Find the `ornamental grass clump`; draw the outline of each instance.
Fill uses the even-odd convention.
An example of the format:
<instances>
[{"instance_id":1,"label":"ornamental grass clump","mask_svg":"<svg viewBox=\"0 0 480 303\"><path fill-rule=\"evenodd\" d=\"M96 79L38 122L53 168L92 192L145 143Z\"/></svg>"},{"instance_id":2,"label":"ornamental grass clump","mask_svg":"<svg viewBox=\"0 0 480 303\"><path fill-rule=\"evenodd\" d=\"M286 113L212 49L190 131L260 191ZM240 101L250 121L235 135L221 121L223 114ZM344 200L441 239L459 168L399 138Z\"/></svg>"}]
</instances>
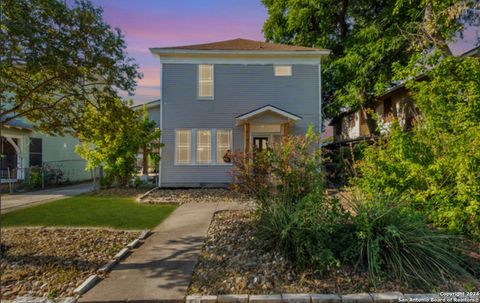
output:
<instances>
[{"instance_id":1,"label":"ornamental grass clump","mask_svg":"<svg viewBox=\"0 0 480 303\"><path fill-rule=\"evenodd\" d=\"M322 192L315 192L308 195L296 204L285 202L281 200L270 200L269 206L257 210L257 240L266 249L274 249L279 251L299 268L315 268L315 271L325 273L341 265L345 244L352 241L353 232L349 223L350 215L341 206L337 199L327 199Z\"/></svg>"},{"instance_id":2,"label":"ornamental grass clump","mask_svg":"<svg viewBox=\"0 0 480 303\"><path fill-rule=\"evenodd\" d=\"M424 217L393 197L377 195L376 199L368 201L354 196L352 200L355 214L352 218L355 231L351 260L356 261L357 266L367 269L371 283L376 286L386 278L393 277L407 285L432 290L436 286L460 279L465 280L474 280L465 268L464 259L461 255L459 248L461 237L443 232L428 225Z\"/></svg>"}]
</instances>

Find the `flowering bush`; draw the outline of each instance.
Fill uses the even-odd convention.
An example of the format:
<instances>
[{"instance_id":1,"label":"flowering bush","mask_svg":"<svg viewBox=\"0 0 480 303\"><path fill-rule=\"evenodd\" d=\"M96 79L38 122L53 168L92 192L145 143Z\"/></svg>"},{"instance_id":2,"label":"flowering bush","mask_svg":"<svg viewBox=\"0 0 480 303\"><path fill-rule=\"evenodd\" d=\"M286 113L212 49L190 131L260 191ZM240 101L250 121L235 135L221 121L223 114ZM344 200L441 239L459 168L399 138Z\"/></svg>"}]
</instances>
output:
<instances>
[{"instance_id":1,"label":"flowering bush","mask_svg":"<svg viewBox=\"0 0 480 303\"><path fill-rule=\"evenodd\" d=\"M282 139L280 143L274 144L266 150L261 152L255 151L248 153L236 153L233 157L233 187L238 190L254 196L258 199L259 202L264 202L271 199L280 199L289 203L296 203L309 193L323 184L323 173L321 163L321 152L318 147L319 141L319 135L314 132L311 126L305 136L289 136Z\"/></svg>"}]
</instances>

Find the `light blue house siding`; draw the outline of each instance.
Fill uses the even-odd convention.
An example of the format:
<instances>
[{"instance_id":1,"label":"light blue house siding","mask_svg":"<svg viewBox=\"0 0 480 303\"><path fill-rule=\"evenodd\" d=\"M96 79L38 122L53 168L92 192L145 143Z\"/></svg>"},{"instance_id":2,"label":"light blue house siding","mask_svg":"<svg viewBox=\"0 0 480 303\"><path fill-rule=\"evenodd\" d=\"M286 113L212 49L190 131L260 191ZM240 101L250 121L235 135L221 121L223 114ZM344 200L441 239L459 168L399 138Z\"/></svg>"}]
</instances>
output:
<instances>
[{"instance_id":1,"label":"light blue house siding","mask_svg":"<svg viewBox=\"0 0 480 303\"><path fill-rule=\"evenodd\" d=\"M269 104L301 117L290 129L290 134L303 134L311 123L318 130L319 120L319 65L298 64L292 66L292 76L280 77L274 75L274 65L270 64L259 65L251 64L214 64L214 100L197 100L197 81L198 65L183 63L164 63L162 67L163 129L162 140L165 145L162 152L162 165L161 172L162 186L200 186L210 184L229 183L231 179L230 175L231 165L175 165L175 129L233 129L233 151L244 151L244 141L243 126L236 126L236 117Z\"/></svg>"}]
</instances>

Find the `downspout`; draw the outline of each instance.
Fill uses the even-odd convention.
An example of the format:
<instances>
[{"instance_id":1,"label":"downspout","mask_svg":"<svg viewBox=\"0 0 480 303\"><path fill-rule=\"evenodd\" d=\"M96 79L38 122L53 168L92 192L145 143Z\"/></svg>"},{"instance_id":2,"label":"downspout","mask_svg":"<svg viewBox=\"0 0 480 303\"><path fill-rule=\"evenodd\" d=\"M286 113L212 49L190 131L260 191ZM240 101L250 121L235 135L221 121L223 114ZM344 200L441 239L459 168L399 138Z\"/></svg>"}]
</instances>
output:
<instances>
[{"instance_id":1,"label":"downspout","mask_svg":"<svg viewBox=\"0 0 480 303\"><path fill-rule=\"evenodd\" d=\"M160 143L162 143L163 131L163 108L164 104L163 99L163 65L160 60L160 116L159 125L161 133L160 134ZM159 154L160 158L158 170L158 182L157 186L160 187L162 186L162 152L163 148L161 146L159 149Z\"/></svg>"}]
</instances>

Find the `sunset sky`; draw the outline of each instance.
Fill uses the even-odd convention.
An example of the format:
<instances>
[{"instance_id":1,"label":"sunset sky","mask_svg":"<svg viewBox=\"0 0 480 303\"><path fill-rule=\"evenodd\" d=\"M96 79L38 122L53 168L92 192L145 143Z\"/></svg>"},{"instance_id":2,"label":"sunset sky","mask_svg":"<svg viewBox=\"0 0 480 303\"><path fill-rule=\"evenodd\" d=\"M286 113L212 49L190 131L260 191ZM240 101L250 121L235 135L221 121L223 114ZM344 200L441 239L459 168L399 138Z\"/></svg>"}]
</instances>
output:
<instances>
[{"instance_id":1,"label":"sunset sky","mask_svg":"<svg viewBox=\"0 0 480 303\"><path fill-rule=\"evenodd\" d=\"M129 55L135 59L144 75L143 79L139 80L136 94L133 98L136 103L148 102L159 98L159 62L149 51L149 47L159 47L211 42L237 38L243 38L257 40L264 40L261 29L268 13L259 0L101 0L93 0L93 3L104 8L104 19L113 27L119 27L125 35ZM480 33L479 29L470 29L465 34L464 42L455 44L452 48L455 53L462 53L472 47Z\"/></svg>"}]
</instances>

